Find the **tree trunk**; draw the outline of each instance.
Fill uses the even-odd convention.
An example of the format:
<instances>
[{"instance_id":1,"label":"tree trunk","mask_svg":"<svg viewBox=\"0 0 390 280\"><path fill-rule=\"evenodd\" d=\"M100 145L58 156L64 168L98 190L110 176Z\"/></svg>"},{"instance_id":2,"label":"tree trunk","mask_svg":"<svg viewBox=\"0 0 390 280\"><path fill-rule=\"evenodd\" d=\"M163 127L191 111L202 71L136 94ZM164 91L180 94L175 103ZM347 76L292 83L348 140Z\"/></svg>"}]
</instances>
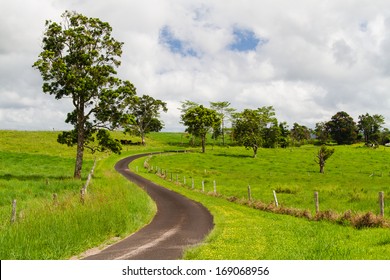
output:
<instances>
[{"instance_id":1,"label":"tree trunk","mask_svg":"<svg viewBox=\"0 0 390 280\"><path fill-rule=\"evenodd\" d=\"M81 174L83 161L84 145L84 130L82 127L78 132L78 138L77 147L76 160L74 174L74 178L79 179L81 179Z\"/></svg>"},{"instance_id":2,"label":"tree trunk","mask_svg":"<svg viewBox=\"0 0 390 280\"><path fill-rule=\"evenodd\" d=\"M324 171L324 164L320 164L320 173L322 173L323 175Z\"/></svg>"},{"instance_id":3,"label":"tree trunk","mask_svg":"<svg viewBox=\"0 0 390 280\"><path fill-rule=\"evenodd\" d=\"M85 120L84 111L84 104L85 103L81 102L79 104L76 130L77 128L77 145L76 160L74 174L74 178L79 179L81 179L81 174L83 162L84 145L85 139L85 126L84 128L85 123L84 118Z\"/></svg>"},{"instance_id":4,"label":"tree trunk","mask_svg":"<svg viewBox=\"0 0 390 280\"><path fill-rule=\"evenodd\" d=\"M257 157L257 153L258 147L257 145L254 145L253 148L254 153L253 158L256 158Z\"/></svg>"},{"instance_id":5,"label":"tree trunk","mask_svg":"<svg viewBox=\"0 0 390 280\"><path fill-rule=\"evenodd\" d=\"M225 144L225 132L224 121L222 117L222 135L223 147Z\"/></svg>"},{"instance_id":6,"label":"tree trunk","mask_svg":"<svg viewBox=\"0 0 390 280\"><path fill-rule=\"evenodd\" d=\"M201 137L202 153L205 153L205 144L206 138L205 140L206 136L207 135L202 135Z\"/></svg>"}]
</instances>

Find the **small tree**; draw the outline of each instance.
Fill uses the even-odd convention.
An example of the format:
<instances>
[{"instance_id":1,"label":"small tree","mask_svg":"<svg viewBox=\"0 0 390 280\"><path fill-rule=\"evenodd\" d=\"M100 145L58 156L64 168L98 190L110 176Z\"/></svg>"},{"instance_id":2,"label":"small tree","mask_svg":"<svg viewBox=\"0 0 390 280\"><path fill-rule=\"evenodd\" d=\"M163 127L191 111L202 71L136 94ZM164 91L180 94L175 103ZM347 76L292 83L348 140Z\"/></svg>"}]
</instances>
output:
<instances>
[{"instance_id":1,"label":"small tree","mask_svg":"<svg viewBox=\"0 0 390 280\"><path fill-rule=\"evenodd\" d=\"M294 123L290 134L293 141L296 141L301 145L305 143L305 141L309 140L311 136L310 131L307 127L303 125L299 125L298 123Z\"/></svg>"},{"instance_id":2,"label":"small tree","mask_svg":"<svg viewBox=\"0 0 390 280\"><path fill-rule=\"evenodd\" d=\"M326 124L326 122L318 122L320 123L316 123L315 129L314 131L316 136L318 140L321 144L326 144L329 140L330 137L328 128Z\"/></svg>"},{"instance_id":3,"label":"small tree","mask_svg":"<svg viewBox=\"0 0 390 280\"><path fill-rule=\"evenodd\" d=\"M320 167L320 173L324 173L324 169L326 162L326 160L330 158L333 155L334 151L335 150L327 147L328 146L322 145L318 152L317 156L316 163L318 163Z\"/></svg>"},{"instance_id":4,"label":"small tree","mask_svg":"<svg viewBox=\"0 0 390 280\"><path fill-rule=\"evenodd\" d=\"M234 115L233 131L235 140L240 144L244 145L248 149L253 148L253 156L255 159L259 147L273 147L276 145L280 135L280 129L277 124L277 121L273 107L269 106L270 107L262 107L255 110L250 109L246 109L242 112Z\"/></svg>"},{"instance_id":5,"label":"small tree","mask_svg":"<svg viewBox=\"0 0 390 280\"><path fill-rule=\"evenodd\" d=\"M183 116L182 114L182 121L185 126L187 126L186 132L190 133L201 138L202 148L202 152L205 153L205 146L207 133L213 129L218 128L220 125L221 121L216 111L208 108L206 108L201 105L187 110Z\"/></svg>"},{"instance_id":6,"label":"small tree","mask_svg":"<svg viewBox=\"0 0 390 280\"><path fill-rule=\"evenodd\" d=\"M127 118L128 122L123 125L125 127L125 131L136 135L140 136L142 145L145 145L145 135L150 132L156 132L160 131L163 127L163 123L159 119L160 111L167 112L166 103L160 100L147 95L143 95L142 97L137 98L129 99L129 105L124 102L125 110L130 118ZM133 118L134 116L135 120Z\"/></svg>"},{"instance_id":7,"label":"small tree","mask_svg":"<svg viewBox=\"0 0 390 280\"><path fill-rule=\"evenodd\" d=\"M364 139L366 145L373 144L371 143L377 144L380 142L381 134L380 136L380 131L385 122L383 116L381 115L376 114L372 116L367 113L364 115L360 115L359 117L358 126L359 130L363 133Z\"/></svg>"},{"instance_id":8,"label":"small tree","mask_svg":"<svg viewBox=\"0 0 390 280\"><path fill-rule=\"evenodd\" d=\"M215 110L219 115L221 119L221 127L219 131L222 136L222 142L224 146L225 144L225 123L226 117L231 117L235 110L234 108L229 108L230 104L230 102L224 101L222 102L210 102L211 108Z\"/></svg>"}]
</instances>

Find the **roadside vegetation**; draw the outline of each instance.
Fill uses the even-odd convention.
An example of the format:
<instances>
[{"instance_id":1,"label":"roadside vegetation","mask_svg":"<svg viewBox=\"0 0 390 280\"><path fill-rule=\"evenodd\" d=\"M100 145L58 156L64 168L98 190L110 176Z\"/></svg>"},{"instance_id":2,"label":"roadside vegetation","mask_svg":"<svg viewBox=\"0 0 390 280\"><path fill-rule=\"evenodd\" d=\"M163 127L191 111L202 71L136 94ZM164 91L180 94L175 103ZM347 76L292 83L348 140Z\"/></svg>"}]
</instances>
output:
<instances>
[{"instance_id":1,"label":"roadside vegetation","mask_svg":"<svg viewBox=\"0 0 390 280\"><path fill-rule=\"evenodd\" d=\"M113 167L120 157L101 154L96 167L94 175L88 189L84 204L80 203L80 191L93 164L92 155L87 155L81 182L73 178L72 173L74 162L75 149L62 146L56 142L57 132L30 132L0 131L0 259L66 259L79 254L93 247L122 238L139 229L151 220L156 210L153 202L142 190L130 183L115 171ZM11 225L11 202L14 198L17 202L16 221ZM52 198L56 193L56 199Z\"/></svg>"}]
</instances>

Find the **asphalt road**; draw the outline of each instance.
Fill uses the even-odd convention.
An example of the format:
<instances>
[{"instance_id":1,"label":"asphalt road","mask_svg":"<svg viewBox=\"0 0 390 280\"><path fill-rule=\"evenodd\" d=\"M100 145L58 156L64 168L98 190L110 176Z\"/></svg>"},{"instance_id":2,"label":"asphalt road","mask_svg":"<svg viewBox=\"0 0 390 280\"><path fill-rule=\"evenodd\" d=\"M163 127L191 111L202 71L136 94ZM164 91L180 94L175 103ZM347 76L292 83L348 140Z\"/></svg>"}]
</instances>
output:
<instances>
[{"instance_id":1,"label":"asphalt road","mask_svg":"<svg viewBox=\"0 0 390 280\"><path fill-rule=\"evenodd\" d=\"M115 165L115 169L125 177L139 186L143 188L156 203L157 207L157 213L150 224L123 240L113 245L94 255L84 258L90 260L111 260L115 259L126 260L167 260L182 259L183 252L186 247L200 243L213 227L213 217L205 207L177 193L160 186L128 170L128 166L130 162L136 159L151 154L141 154L125 158Z\"/></svg>"}]
</instances>

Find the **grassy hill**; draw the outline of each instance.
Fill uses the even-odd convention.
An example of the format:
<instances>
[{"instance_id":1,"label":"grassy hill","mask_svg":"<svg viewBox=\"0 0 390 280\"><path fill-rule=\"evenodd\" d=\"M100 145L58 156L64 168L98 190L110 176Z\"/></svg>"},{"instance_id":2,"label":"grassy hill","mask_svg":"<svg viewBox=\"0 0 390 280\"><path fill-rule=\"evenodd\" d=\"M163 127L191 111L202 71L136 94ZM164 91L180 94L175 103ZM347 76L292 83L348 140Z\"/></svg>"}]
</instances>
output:
<instances>
[{"instance_id":1,"label":"grassy hill","mask_svg":"<svg viewBox=\"0 0 390 280\"><path fill-rule=\"evenodd\" d=\"M375 150L356 146L336 147L336 152L329 160L325 169L326 174L320 174L314 159L318 147L311 146L289 149L261 149L257 159L251 158L251 152L241 147L222 148L209 146L205 154L195 152L191 153L155 156L148 160L149 165L154 167L154 172L143 169L144 158L133 163L130 167L146 177L202 203L209 208L214 217L215 228L204 244L187 251L185 258L190 259L390 259L390 230L386 228L367 228L357 229L349 225L325 220L316 221L257 210L247 201L247 185L251 185L252 199L261 201L266 205L273 205L272 190L276 190L281 207L304 210L315 217L313 192L318 190L320 197L320 210L329 210L339 215L350 209L353 214L372 212L377 215L379 211L377 196L380 190L390 194L390 169L387 163L390 151L383 147ZM88 249L123 237L135 231L149 222L156 211L154 204L139 188L128 182L113 170L113 166L121 157L147 151L172 150L188 148L189 139L183 133L153 133L147 140L148 146L124 146L122 155L99 154L96 168L84 205L80 201L80 190L93 164L94 155L86 154L82 182L72 179L75 150L56 143L57 132L36 132L0 131L0 259L67 259ZM11 201L17 199L17 220L11 225ZM164 180L155 174L156 167L168 173ZM215 179L218 195L213 195L213 183ZM121 139L127 137L118 132L114 137ZM176 178L182 183L185 175L186 185L176 183ZM386 204L385 213L389 213L390 209ZM193 177L195 190L191 190ZM206 191L202 193L202 180ZM53 200L53 194L57 195L58 199Z\"/></svg>"},{"instance_id":2,"label":"grassy hill","mask_svg":"<svg viewBox=\"0 0 390 280\"><path fill-rule=\"evenodd\" d=\"M371 218L375 220L379 213L378 192L390 193L389 183L390 177L388 162L390 150L383 147L376 149L365 148L361 145L336 147L335 155L328 161L325 174L320 174L319 169L314 160L318 147L311 146L289 149L261 149L257 159L251 158L250 152L240 147L222 148L218 147L210 148L206 154L196 153L179 153L155 155L146 161L154 171L142 169L145 159L140 159L132 164L130 168L137 169L145 177L203 203L213 214L216 224L215 229L204 244L187 252L186 259L390 259L390 228L377 228L369 223ZM304 213L301 218L261 211L251 208L259 202L248 202L248 184L251 184L252 200L261 200L268 210L289 209L297 209L298 213ZM320 193L320 209L323 216L316 216L313 196L314 190ZM355 217L360 224L352 226L350 221L342 218L349 215ZM275 208L272 190L276 190L280 206ZM156 168L165 176L156 176ZM218 194L213 194L215 180ZM385 213L389 213L390 207L386 206ZM203 193L202 180L205 186ZM184 176L187 182L184 186ZM194 190L191 184L194 180Z\"/></svg>"},{"instance_id":3,"label":"grassy hill","mask_svg":"<svg viewBox=\"0 0 390 280\"><path fill-rule=\"evenodd\" d=\"M100 154L93 178L89 186L84 205L80 201L80 191L93 164L93 158L92 154L86 154L82 181L72 179L74 164L75 149L56 143L57 133L53 132L36 132L0 131L0 259L67 259L88 249L128 235L143 226L150 221L156 210L153 202L145 193L115 172L113 166L122 157L115 155ZM15 223L11 224L11 200L17 200L17 214ZM128 154L135 153L134 149L126 152ZM58 198L53 200L53 194Z\"/></svg>"}]
</instances>

